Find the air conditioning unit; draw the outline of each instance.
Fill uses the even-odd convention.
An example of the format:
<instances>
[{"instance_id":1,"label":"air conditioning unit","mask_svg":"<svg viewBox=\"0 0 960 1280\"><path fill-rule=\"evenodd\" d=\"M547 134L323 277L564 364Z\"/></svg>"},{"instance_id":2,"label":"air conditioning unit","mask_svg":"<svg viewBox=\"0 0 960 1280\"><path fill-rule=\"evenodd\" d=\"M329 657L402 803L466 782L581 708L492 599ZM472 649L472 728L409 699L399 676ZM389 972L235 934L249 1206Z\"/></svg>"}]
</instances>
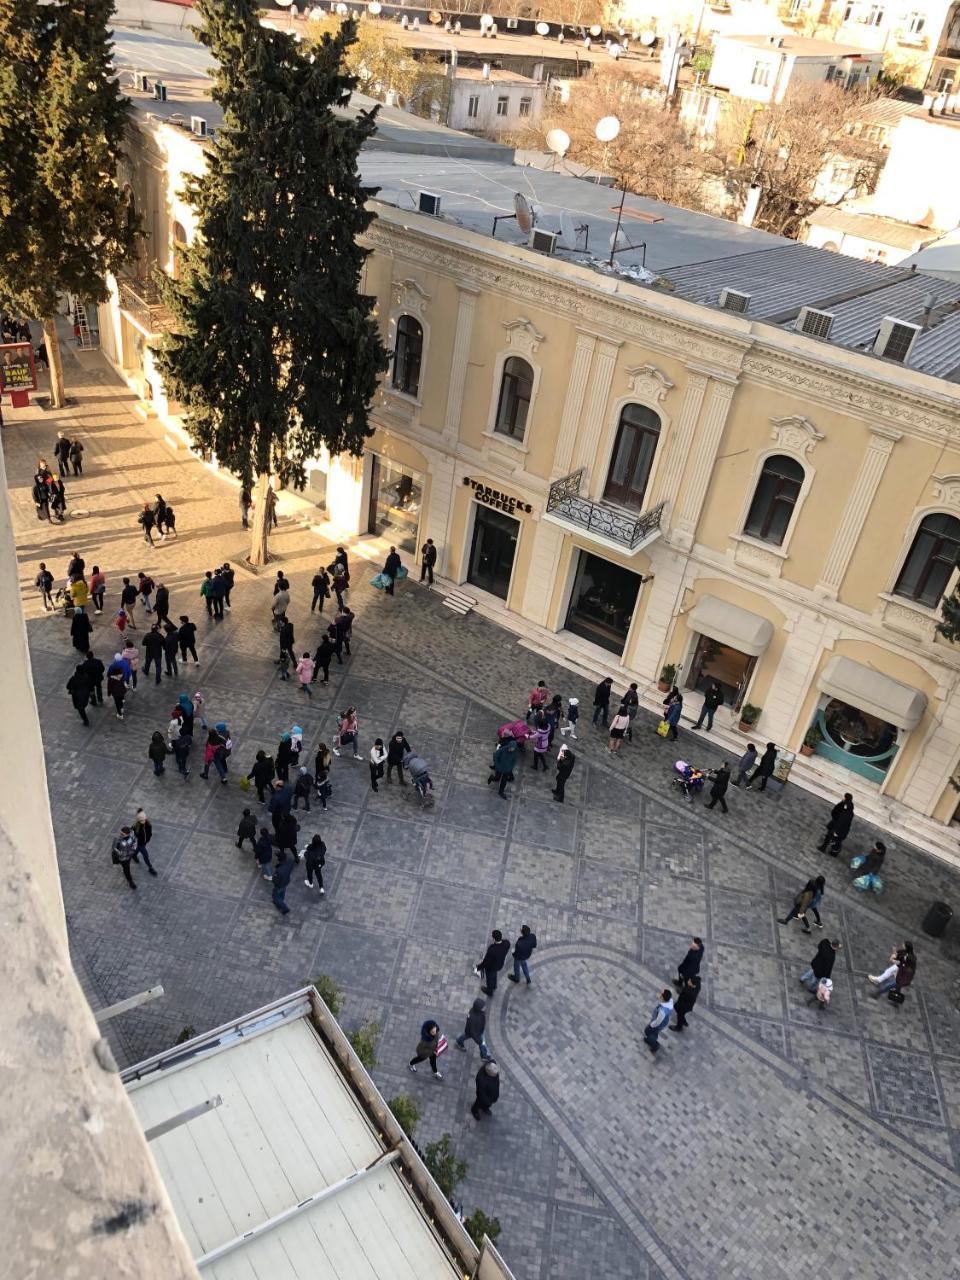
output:
<instances>
[{"instance_id":1,"label":"air conditioning unit","mask_svg":"<svg viewBox=\"0 0 960 1280\"><path fill-rule=\"evenodd\" d=\"M519 21L516 17L510 17L506 19L506 28L509 30L514 30L518 29Z\"/></svg>"},{"instance_id":2,"label":"air conditioning unit","mask_svg":"<svg viewBox=\"0 0 960 1280\"><path fill-rule=\"evenodd\" d=\"M207 121L202 117L194 115L190 117L190 129L191 133L199 137L205 137L207 134Z\"/></svg>"},{"instance_id":3,"label":"air conditioning unit","mask_svg":"<svg viewBox=\"0 0 960 1280\"><path fill-rule=\"evenodd\" d=\"M828 339L835 314L806 306L801 308L796 325L797 331L809 336L821 339Z\"/></svg>"},{"instance_id":4,"label":"air conditioning unit","mask_svg":"<svg viewBox=\"0 0 960 1280\"><path fill-rule=\"evenodd\" d=\"M441 203L441 199L439 195L425 191L418 192L418 208L420 212L436 217L440 216Z\"/></svg>"},{"instance_id":5,"label":"air conditioning unit","mask_svg":"<svg viewBox=\"0 0 960 1280\"><path fill-rule=\"evenodd\" d=\"M140 92L146 93L150 92L150 82L148 76L144 73L134 72L134 87Z\"/></svg>"},{"instance_id":6,"label":"air conditioning unit","mask_svg":"<svg viewBox=\"0 0 960 1280\"><path fill-rule=\"evenodd\" d=\"M907 362L917 336L923 331L920 326L891 316L883 317L873 345L873 353L902 364Z\"/></svg>"},{"instance_id":7,"label":"air conditioning unit","mask_svg":"<svg viewBox=\"0 0 960 1280\"><path fill-rule=\"evenodd\" d=\"M554 255L559 233L535 227L532 231L528 242L531 249L549 255Z\"/></svg>"},{"instance_id":8,"label":"air conditioning unit","mask_svg":"<svg viewBox=\"0 0 960 1280\"><path fill-rule=\"evenodd\" d=\"M721 308L740 314L746 314L752 295L733 289L725 288L720 291L718 303Z\"/></svg>"},{"instance_id":9,"label":"air conditioning unit","mask_svg":"<svg viewBox=\"0 0 960 1280\"><path fill-rule=\"evenodd\" d=\"M153 97L155 101L162 102L167 102L167 87L162 81L157 80L154 85Z\"/></svg>"}]
</instances>

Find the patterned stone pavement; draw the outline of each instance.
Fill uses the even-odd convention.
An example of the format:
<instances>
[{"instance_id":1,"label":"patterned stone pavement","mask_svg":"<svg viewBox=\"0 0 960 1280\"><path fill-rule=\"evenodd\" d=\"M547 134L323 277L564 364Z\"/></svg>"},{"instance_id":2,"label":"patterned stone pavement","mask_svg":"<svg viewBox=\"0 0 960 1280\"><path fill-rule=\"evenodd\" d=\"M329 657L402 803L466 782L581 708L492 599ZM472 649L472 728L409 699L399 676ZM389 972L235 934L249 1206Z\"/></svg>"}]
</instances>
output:
<instances>
[{"instance_id":1,"label":"patterned stone pavement","mask_svg":"<svg viewBox=\"0 0 960 1280\"><path fill-rule=\"evenodd\" d=\"M154 427L140 425L97 358L85 357L81 403L61 421L32 409L3 433L71 940L93 1002L108 1003L162 980L166 997L116 1020L113 1040L129 1062L169 1045L186 1025L200 1030L249 1010L325 971L345 988L347 1027L373 1017L382 1024L376 1079L387 1096L407 1090L422 1104L421 1143L449 1130L470 1168L462 1199L500 1217L503 1253L520 1278L788 1277L811 1270L865 1279L955 1274L960 1231L960 1022L953 1003L958 931L938 943L919 933L919 920L933 896L957 900L955 879L934 861L900 844L889 855L888 893L867 901L850 889L845 866L814 851L827 806L795 788L774 796L732 794L729 816L680 802L669 785L673 755L642 712L635 741L614 758L585 724L564 808L550 800L551 777L524 769L508 803L484 784L493 732L538 677L590 701L585 685L480 617L459 618L414 585L388 601L355 573L355 653L310 702L274 675L268 580L239 572L233 611L220 625L199 617L198 577L204 567L244 554L233 490L190 459L169 454ZM432 766L436 803L426 810L396 785L371 794L365 762L335 760L331 812L303 815L302 836L321 830L328 845L327 898L318 901L295 877L282 920L233 833L244 799L236 775L296 721L311 751L347 702L359 706L363 747L399 726ZM160 688L142 681L122 725L105 710L84 730L62 690L73 665L66 623L41 613L29 585L43 556L61 573L75 545L106 568L112 601L121 573L145 568L172 587L174 612L191 611L200 623L200 668ZM446 1054L443 1085L405 1070L423 1018L433 1015L452 1039L477 989L471 970L495 924L514 934L526 919L540 936L532 986L498 988L487 1036L503 1067L502 1100L487 1123L469 1118L477 1051ZM230 785L152 775L146 745L181 689L203 689L209 719L228 719L236 745ZM819 868L828 876L824 934L841 938L832 1009L820 1016L796 980L819 940L775 924L799 882ZM653 1061L639 1040L657 989L673 972L691 931L707 938L704 990L685 1037L664 1034L664 1051ZM27 490L35 454L78 426L88 444L87 476L69 485L76 514L65 529L37 526ZM328 548L287 520L275 543L292 581L298 644L315 642L306 583ZM133 895L109 860L110 835L142 802L154 821L155 881L139 870ZM903 935L916 938L919 977L902 1009L872 999L865 978ZM135 510L159 487L179 510L180 542L151 550L136 541ZM715 758L707 740L689 735L681 750L708 765ZM113 650L106 619L97 619L95 647L103 657ZM875 835L858 823L851 850Z\"/></svg>"}]
</instances>

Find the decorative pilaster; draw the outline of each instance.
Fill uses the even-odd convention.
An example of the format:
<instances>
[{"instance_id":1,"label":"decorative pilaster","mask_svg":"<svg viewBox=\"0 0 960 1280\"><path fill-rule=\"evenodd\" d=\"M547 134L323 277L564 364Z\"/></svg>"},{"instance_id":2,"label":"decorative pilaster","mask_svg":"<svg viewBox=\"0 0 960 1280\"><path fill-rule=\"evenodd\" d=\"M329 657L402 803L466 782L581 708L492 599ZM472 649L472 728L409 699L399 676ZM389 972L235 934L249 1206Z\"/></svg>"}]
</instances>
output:
<instances>
[{"instance_id":1,"label":"decorative pilaster","mask_svg":"<svg viewBox=\"0 0 960 1280\"><path fill-rule=\"evenodd\" d=\"M590 487L592 493L595 479L597 456L605 424L605 412L609 399L619 351L623 343L604 338L599 340L594 360L594 367L574 467L586 467L590 480Z\"/></svg>"},{"instance_id":2,"label":"decorative pilaster","mask_svg":"<svg viewBox=\"0 0 960 1280\"><path fill-rule=\"evenodd\" d=\"M597 343L597 336L584 330L578 330L576 346L571 366L557 442L554 467L554 479L567 474L571 469L572 460L592 359Z\"/></svg>"},{"instance_id":3,"label":"decorative pilaster","mask_svg":"<svg viewBox=\"0 0 960 1280\"><path fill-rule=\"evenodd\" d=\"M679 505L679 511L670 540L687 550L692 546L737 382L712 379L700 430L695 434L690 451L690 463Z\"/></svg>"},{"instance_id":4,"label":"decorative pilaster","mask_svg":"<svg viewBox=\"0 0 960 1280\"><path fill-rule=\"evenodd\" d=\"M450 441L458 438L472 334L475 306L480 290L460 285L458 289L459 295L459 305L449 379L447 400L443 432L444 437Z\"/></svg>"},{"instance_id":5,"label":"decorative pilaster","mask_svg":"<svg viewBox=\"0 0 960 1280\"><path fill-rule=\"evenodd\" d=\"M677 427L658 486L657 501L664 500L668 501L670 513L674 512L685 462L689 456L694 433L699 416L708 380L707 375L697 372L689 372L679 414Z\"/></svg>"},{"instance_id":6,"label":"decorative pilaster","mask_svg":"<svg viewBox=\"0 0 960 1280\"><path fill-rule=\"evenodd\" d=\"M431 536L437 547L438 554L436 572L449 578L452 569L449 542L449 526L452 510L455 485L455 465L453 456L437 451L423 450L427 457L429 465L429 498L426 523L421 525L420 533L422 541Z\"/></svg>"},{"instance_id":7,"label":"decorative pilaster","mask_svg":"<svg viewBox=\"0 0 960 1280\"><path fill-rule=\"evenodd\" d=\"M550 607L557 581L559 563L565 535L562 529L547 521L541 520L530 524L526 536L534 535L534 543L529 565L522 607L523 616L538 625L549 626Z\"/></svg>"},{"instance_id":8,"label":"decorative pilaster","mask_svg":"<svg viewBox=\"0 0 960 1280\"><path fill-rule=\"evenodd\" d=\"M870 441L847 500L840 523L817 585L817 591L831 599L837 596L895 444L903 434L888 427L873 426L871 432Z\"/></svg>"}]
</instances>

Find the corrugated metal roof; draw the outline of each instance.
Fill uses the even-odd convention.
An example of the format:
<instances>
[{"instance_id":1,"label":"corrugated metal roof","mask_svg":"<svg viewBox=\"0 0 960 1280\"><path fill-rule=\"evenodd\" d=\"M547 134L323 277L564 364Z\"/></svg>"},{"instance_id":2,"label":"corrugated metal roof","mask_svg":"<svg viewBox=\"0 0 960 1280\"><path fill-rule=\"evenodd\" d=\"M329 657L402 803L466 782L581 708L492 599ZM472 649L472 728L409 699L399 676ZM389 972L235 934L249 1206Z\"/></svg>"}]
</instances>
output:
<instances>
[{"instance_id":1,"label":"corrugated metal roof","mask_svg":"<svg viewBox=\"0 0 960 1280\"><path fill-rule=\"evenodd\" d=\"M857 347L872 345L879 325L884 317L891 316L912 323L921 323L926 298L933 297L938 305L960 300L960 285L952 284L912 273L906 278L891 283L889 287L829 308L835 315L830 337L831 341L844 346ZM919 348L915 347L909 366L921 368ZM942 321L929 332L936 332L946 321ZM960 363L960 345L956 355Z\"/></svg>"},{"instance_id":2,"label":"corrugated metal roof","mask_svg":"<svg viewBox=\"0 0 960 1280\"><path fill-rule=\"evenodd\" d=\"M859 120L866 124L876 124L886 127L895 127L904 116L916 110L916 104L908 101L890 98L881 98L865 105L859 114Z\"/></svg>"},{"instance_id":3,"label":"corrugated metal roof","mask_svg":"<svg viewBox=\"0 0 960 1280\"><path fill-rule=\"evenodd\" d=\"M849 211L841 208L824 206L814 211L807 219L808 224L842 232L843 234L884 245L913 251L920 245L937 239L941 233L935 230L873 214Z\"/></svg>"},{"instance_id":4,"label":"corrugated metal roof","mask_svg":"<svg viewBox=\"0 0 960 1280\"><path fill-rule=\"evenodd\" d=\"M952 381L960 381L960 314L954 314L923 334L917 339L911 355L910 366L920 369L926 373ZM955 285L956 290L960 293L960 285ZM944 282L933 282L940 287Z\"/></svg>"}]
</instances>

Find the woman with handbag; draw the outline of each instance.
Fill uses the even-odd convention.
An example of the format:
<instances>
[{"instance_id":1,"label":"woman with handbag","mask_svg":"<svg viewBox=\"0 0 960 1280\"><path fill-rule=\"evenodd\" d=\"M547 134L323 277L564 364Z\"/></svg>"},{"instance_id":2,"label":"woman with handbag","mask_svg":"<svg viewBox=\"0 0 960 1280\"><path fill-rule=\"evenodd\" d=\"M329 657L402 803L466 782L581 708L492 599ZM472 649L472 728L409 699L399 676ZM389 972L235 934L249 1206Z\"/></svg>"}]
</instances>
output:
<instances>
[{"instance_id":1,"label":"woman with handbag","mask_svg":"<svg viewBox=\"0 0 960 1280\"><path fill-rule=\"evenodd\" d=\"M428 1059L435 1079L440 1082L443 1078L437 1067L437 1056L445 1050L447 1045L446 1038L441 1035L438 1024L433 1020L427 1020L422 1025L420 1031L420 1037L414 1057L410 1061L408 1065L411 1072L416 1072L418 1064Z\"/></svg>"},{"instance_id":2,"label":"woman with handbag","mask_svg":"<svg viewBox=\"0 0 960 1280\"><path fill-rule=\"evenodd\" d=\"M340 747L351 746L354 759L360 759L361 755L358 749L358 719L355 707L351 707L342 712L338 728L338 745L333 748L334 755L340 756Z\"/></svg>"},{"instance_id":3,"label":"woman with handbag","mask_svg":"<svg viewBox=\"0 0 960 1280\"><path fill-rule=\"evenodd\" d=\"M805 914L819 891L816 879L809 879L803 889L796 894L791 910L785 918L778 918L778 923L784 925L789 923L792 919L796 918L801 922L804 931L810 934L811 930Z\"/></svg>"}]
</instances>

